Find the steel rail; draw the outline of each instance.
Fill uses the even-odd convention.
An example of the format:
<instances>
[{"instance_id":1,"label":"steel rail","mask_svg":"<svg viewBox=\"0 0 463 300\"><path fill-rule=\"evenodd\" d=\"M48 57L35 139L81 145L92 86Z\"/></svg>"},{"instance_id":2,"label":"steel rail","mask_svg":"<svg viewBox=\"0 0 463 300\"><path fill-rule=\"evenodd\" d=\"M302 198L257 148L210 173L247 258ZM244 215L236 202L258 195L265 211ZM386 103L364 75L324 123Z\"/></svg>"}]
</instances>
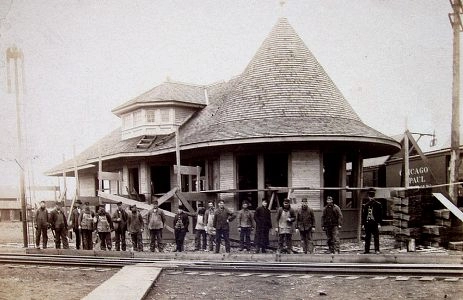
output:
<instances>
[{"instance_id":1,"label":"steel rail","mask_svg":"<svg viewBox=\"0 0 463 300\"><path fill-rule=\"evenodd\" d=\"M23 254L0 254L0 264L30 264L89 267L99 267L120 268L124 266L136 264L144 264L169 269L186 271L229 272L263 273L298 274L328 274L351 275L378 275L401 276L430 276L463 277L463 265L459 264L382 264L350 263L296 263L274 262L254 262L232 261L212 261L174 260L150 258L131 258L57 255Z\"/></svg>"}]
</instances>

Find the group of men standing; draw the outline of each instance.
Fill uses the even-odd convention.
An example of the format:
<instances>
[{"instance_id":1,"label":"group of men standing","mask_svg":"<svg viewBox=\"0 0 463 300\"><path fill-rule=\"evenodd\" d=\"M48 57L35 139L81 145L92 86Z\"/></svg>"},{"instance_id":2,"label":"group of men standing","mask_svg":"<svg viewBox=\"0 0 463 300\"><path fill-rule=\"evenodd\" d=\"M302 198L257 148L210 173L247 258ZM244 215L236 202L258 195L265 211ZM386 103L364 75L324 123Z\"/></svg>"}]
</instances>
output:
<instances>
[{"instance_id":1,"label":"group of men standing","mask_svg":"<svg viewBox=\"0 0 463 300\"><path fill-rule=\"evenodd\" d=\"M215 253L219 252L221 240L224 239L226 252L230 252L229 231L229 223L237 216L238 220L237 224L240 235L240 251L245 249L249 251L251 242L251 232L256 229L254 241L257 253L265 253L269 245L269 233L273 226L270 211L268 207L268 202L264 199L261 206L257 208L253 215L249 209L249 204L246 200L242 204L242 209L235 215L225 208L223 201L219 201L219 206L216 212L211 204L206 218L201 220L212 220L212 226L208 230L210 247L212 251L212 240L216 243ZM314 252L313 235L316 223L314 211L308 205L307 198L302 198L301 207L296 210L291 207L289 199L284 199L282 207L278 208L277 213L275 230L278 235L278 253L293 253L292 238L294 232L299 232L303 252L306 254ZM375 189L369 189L368 198L362 209L362 227L365 231L365 253L369 253L371 237L373 234L375 251L379 254L379 231L382 218L382 205L375 198ZM340 236L339 232L343 224L343 215L339 206L334 204L332 196L327 196L326 205L322 211L321 222L322 228L326 235L329 253L340 253ZM197 234L196 250L199 250ZM212 213L216 214L214 218L210 217ZM215 238L211 237L215 234Z\"/></svg>"},{"instance_id":2,"label":"group of men standing","mask_svg":"<svg viewBox=\"0 0 463 300\"><path fill-rule=\"evenodd\" d=\"M195 244L195 250L200 250L202 241L202 249L206 251L206 240L209 245L209 251L213 251L213 244L215 241L215 252L219 253L221 243L224 239L225 251L230 253L230 241L229 236L230 226L230 222L237 218L237 225L240 237L240 251L246 250L250 252L251 246L251 234L255 227L254 243L256 248L256 253L266 253L269 246L269 235L273 226L270 211L267 200L264 199L261 206L257 207L253 214L249 209L249 202L243 201L241 209L235 214L225 207L223 201L219 201L217 210L214 207L213 202L210 202L207 211L200 207L197 216ZM292 236L295 231L300 233L302 246L304 253L313 253L313 245L312 234L315 230L315 218L313 210L308 205L307 199L303 198L301 204L301 208L297 210L291 208L289 199L284 199L283 206L278 209L277 214L275 230L278 234L278 252L283 253L292 253ZM332 253L339 252L339 229L342 224L342 213L338 206L333 204L332 198L328 197L326 206L323 211L322 221L323 227L327 234L329 248Z\"/></svg>"},{"instance_id":3,"label":"group of men standing","mask_svg":"<svg viewBox=\"0 0 463 300\"><path fill-rule=\"evenodd\" d=\"M253 214L249 209L248 201L243 201L241 210L234 214L226 208L222 199L218 203L218 208L214 207L214 202L210 201L207 208L200 203L196 214L188 213L184 206L180 205L174 218L173 225L176 247L174 252L183 252L185 237L189 227L189 217L195 217L195 250L202 250L220 252L220 246L223 239L226 252L230 252L230 223L237 217L237 225L240 237L240 251L251 251L251 233L255 229L254 243L256 248L256 253L266 253L269 246L269 234L273 227L270 211L267 200L263 199L261 206L257 207ZM129 206L129 212L123 209L122 202L117 203L117 210L111 215L105 211L104 206L100 206L96 213L91 210L88 201L82 206L81 200L77 200L71 213L69 225L75 233L76 249L93 250L92 234L96 229L100 242L101 250L112 249L111 232L115 231L115 251L126 251L127 247L126 238L126 231L130 234L134 251L143 251L142 233L145 226L144 219L135 205ZM294 232L299 232L303 253L314 253L313 234L315 230L315 215L313 209L308 206L307 198L302 198L301 207L296 210L291 207L289 199L284 199L283 204L277 211L275 231L278 235L278 253L293 253L292 244L292 236ZM64 250L69 248L67 236L68 232L68 223L61 202L57 202L55 208L49 214L42 200L35 216L36 224L36 247L40 248L40 240L42 236L43 248L47 248L47 230L51 228L55 241L55 248L60 249L62 241ZM376 192L370 188L368 198L362 209L362 226L365 231L365 253L369 253L371 237L373 234L375 252L379 253L379 230L382 218L381 204L374 198ZM333 201L332 196L327 196L326 205L322 210L321 225L326 234L329 253L340 253L340 242L339 231L343 223L343 216L340 208ZM166 219L164 212L158 206L156 199L146 216L150 239L150 251L154 252L157 248L159 252L163 252L162 232L165 227Z\"/></svg>"},{"instance_id":4,"label":"group of men standing","mask_svg":"<svg viewBox=\"0 0 463 300\"><path fill-rule=\"evenodd\" d=\"M64 249L69 249L68 236L68 231L70 227L75 234L76 249L93 250L93 232L96 231L100 242L100 246L101 250L112 250L112 245L111 232L115 231L115 246L117 251L121 251L121 241L122 243L122 251L126 250L125 234L127 227L128 215L122 208L122 202L118 203L118 207L112 217L105 209L103 205L98 208L96 213L92 211L88 202L82 206L81 200L76 200L69 219L69 224L65 213L62 207L62 202L56 202L55 208L50 212L46 209L44 200L40 202L40 206L35 213L36 241L36 247L40 249L40 241L41 237L43 250L47 248L48 236L47 232L50 228L55 239L55 249L60 249L62 243Z\"/></svg>"}]
</instances>

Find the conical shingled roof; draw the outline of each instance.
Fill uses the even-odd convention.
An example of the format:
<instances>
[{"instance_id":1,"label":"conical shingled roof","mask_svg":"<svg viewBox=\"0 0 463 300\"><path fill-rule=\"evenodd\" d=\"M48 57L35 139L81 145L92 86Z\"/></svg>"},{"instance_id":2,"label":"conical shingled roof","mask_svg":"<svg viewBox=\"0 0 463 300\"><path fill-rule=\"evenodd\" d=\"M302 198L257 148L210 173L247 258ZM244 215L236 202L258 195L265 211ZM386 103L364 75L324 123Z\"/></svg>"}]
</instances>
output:
<instances>
[{"instance_id":1,"label":"conical shingled roof","mask_svg":"<svg viewBox=\"0 0 463 300\"><path fill-rule=\"evenodd\" d=\"M290 25L286 19L280 19L251 61L243 73L234 90L219 111L216 121L223 122L231 122L243 120L282 117L288 118L293 117L330 117L350 119L361 121L301 39Z\"/></svg>"},{"instance_id":2,"label":"conical shingled roof","mask_svg":"<svg viewBox=\"0 0 463 300\"><path fill-rule=\"evenodd\" d=\"M313 55L285 18L281 18L274 27L242 74L230 83L225 95L220 95L219 100L211 99L212 104L215 100L218 104L209 106L199 113L197 118L186 124L181 143L185 146L203 143L224 142L228 141L232 143L238 139L275 138L294 138L298 140L324 140L328 141L349 139L353 141L359 138L365 142L370 138L398 149L397 142L364 124L329 77Z\"/></svg>"}]
</instances>

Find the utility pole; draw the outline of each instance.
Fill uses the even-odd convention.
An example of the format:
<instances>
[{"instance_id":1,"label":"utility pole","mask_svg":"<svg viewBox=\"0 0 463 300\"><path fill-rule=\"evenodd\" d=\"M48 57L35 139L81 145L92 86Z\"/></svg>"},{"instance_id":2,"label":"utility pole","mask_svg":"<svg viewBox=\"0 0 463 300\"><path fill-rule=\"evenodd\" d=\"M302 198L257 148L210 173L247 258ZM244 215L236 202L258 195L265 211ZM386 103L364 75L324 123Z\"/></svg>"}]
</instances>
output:
<instances>
[{"instance_id":1,"label":"utility pole","mask_svg":"<svg viewBox=\"0 0 463 300\"><path fill-rule=\"evenodd\" d=\"M460 33L463 29L462 25L461 16L463 9L461 0L449 0L454 12L449 14L450 23L451 23L453 31L453 72L452 95L452 110L451 133L451 149L450 166L449 194L454 204L457 204L458 194L458 187L455 183L459 181L460 153L459 147L460 145L460 128L459 113L460 105L459 101L460 87Z\"/></svg>"},{"instance_id":2,"label":"utility pole","mask_svg":"<svg viewBox=\"0 0 463 300\"><path fill-rule=\"evenodd\" d=\"M27 216L25 196L25 169L22 139L22 125L21 118L22 112L20 98L19 76L18 65L19 60L21 64L22 70L24 70L23 66L24 58L22 51L14 46L6 49L7 69L8 92L11 93L11 88L10 67L14 67L14 80L16 99L17 134L18 146L18 156L17 160L19 167L19 196L20 200L23 231L23 237L24 247L28 248L27 220ZM22 82L24 84L24 72L21 72Z\"/></svg>"}]
</instances>

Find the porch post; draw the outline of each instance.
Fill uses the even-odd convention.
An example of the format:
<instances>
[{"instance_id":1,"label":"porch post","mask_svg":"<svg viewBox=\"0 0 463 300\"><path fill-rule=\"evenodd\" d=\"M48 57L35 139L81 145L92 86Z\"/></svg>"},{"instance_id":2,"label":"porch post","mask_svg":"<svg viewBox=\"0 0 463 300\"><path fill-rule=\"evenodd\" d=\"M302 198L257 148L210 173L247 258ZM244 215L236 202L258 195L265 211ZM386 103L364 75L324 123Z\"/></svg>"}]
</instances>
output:
<instances>
[{"instance_id":1,"label":"porch post","mask_svg":"<svg viewBox=\"0 0 463 300\"><path fill-rule=\"evenodd\" d=\"M339 185L341 188L345 188L346 186L347 177L346 166L346 153L342 153L344 154L341 154L340 162L339 175ZM339 201L341 208L346 208L346 191L345 189L341 189L339 192Z\"/></svg>"},{"instance_id":2,"label":"porch post","mask_svg":"<svg viewBox=\"0 0 463 300\"><path fill-rule=\"evenodd\" d=\"M258 154L257 159L257 188L260 190L265 188L265 179L264 160L264 155L262 154ZM262 200L265 196L265 192L263 191L259 191L258 194L258 206L262 205ZM268 202L271 199L267 199Z\"/></svg>"},{"instance_id":3,"label":"porch post","mask_svg":"<svg viewBox=\"0 0 463 300\"><path fill-rule=\"evenodd\" d=\"M149 186L149 169L146 162L142 161L140 164L139 175L140 173L139 188L139 194L143 194L145 195L145 199L149 204L149 197L151 196Z\"/></svg>"},{"instance_id":4,"label":"porch post","mask_svg":"<svg viewBox=\"0 0 463 300\"><path fill-rule=\"evenodd\" d=\"M128 195L127 187L128 189L129 187L129 172L128 167L127 165L123 165L122 172L122 179L121 194L124 195Z\"/></svg>"}]
</instances>

